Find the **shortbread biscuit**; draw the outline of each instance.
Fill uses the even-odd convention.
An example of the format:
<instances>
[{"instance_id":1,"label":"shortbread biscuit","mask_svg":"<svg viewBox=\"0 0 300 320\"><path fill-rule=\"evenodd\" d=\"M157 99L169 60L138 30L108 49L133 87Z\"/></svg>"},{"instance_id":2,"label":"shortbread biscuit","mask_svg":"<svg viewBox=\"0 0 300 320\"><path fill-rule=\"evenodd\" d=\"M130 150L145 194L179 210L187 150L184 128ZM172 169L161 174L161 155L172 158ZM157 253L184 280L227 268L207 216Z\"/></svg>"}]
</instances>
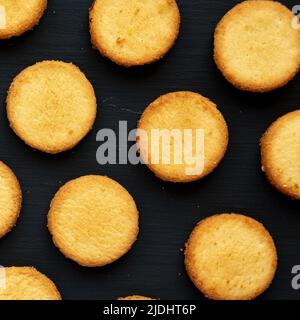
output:
<instances>
[{"instance_id":1,"label":"shortbread biscuit","mask_svg":"<svg viewBox=\"0 0 300 320\"><path fill-rule=\"evenodd\" d=\"M185 257L185 263L188 274L195 285L207 298L218 300L248 300L253 299L265 291L270 285L274 277L277 267L277 255L275 246L271 236L262 224L251 218L237 214L222 214L210 217L201 221L195 228L191 234L186 246Z\"/></svg>"},{"instance_id":2,"label":"shortbread biscuit","mask_svg":"<svg viewBox=\"0 0 300 320\"><path fill-rule=\"evenodd\" d=\"M288 8L276 1L262 0L249 1L245 1L237 5L226 14L219 23L215 31L214 50L215 61L218 67L228 81L241 90L256 92L265 92L273 90L283 86L293 79L299 70L300 64L300 29L293 27L293 18L298 25L298 20Z\"/></svg>"},{"instance_id":3,"label":"shortbread biscuit","mask_svg":"<svg viewBox=\"0 0 300 320\"><path fill-rule=\"evenodd\" d=\"M92 86L83 73L74 64L57 61L43 61L25 69L15 78L9 90L7 100L7 113L10 125L16 134L27 144L33 148L45 152L53 154L71 149L81 141L91 129L94 123L96 115L96 97Z\"/></svg>"},{"instance_id":4,"label":"shortbread biscuit","mask_svg":"<svg viewBox=\"0 0 300 320\"><path fill-rule=\"evenodd\" d=\"M33 29L34 26L38 24L46 9L47 5L47 0L0 0L0 39L8 39L12 37L21 35L27 31Z\"/></svg>"},{"instance_id":5,"label":"shortbread biscuit","mask_svg":"<svg viewBox=\"0 0 300 320\"><path fill-rule=\"evenodd\" d=\"M228 142L228 129L225 120L215 104L206 98L196 93L190 92L174 92L162 96L157 99L146 108L138 124L138 130L137 143L141 158L155 175L163 180L171 182L191 182L202 178L212 172L217 166L223 157L227 148ZM161 134L160 139L156 138L158 134Z\"/></svg>"},{"instance_id":6,"label":"shortbread biscuit","mask_svg":"<svg viewBox=\"0 0 300 320\"><path fill-rule=\"evenodd\" d=\"M180 25L180 15L178 7L175 0L106 0L95 0L90 12L90 26L91 40L94 47L98 49L103 56L107 57L116 63L127 67L141 65L149 64L161 58L170 50L178 36Z\"/></svg>"},{"instance_id":7,"label":"shortbread biscuit","mask_svg":"<svg viewBox=\"0 0 300 320\"><path fill-rule=\"evenodd\" d=\"M47 277L32 267L7 267L0 270L0 300L61 300L61 296L54 283Z\"/></svg>"},{"instance_id":8,"label":"shortbread biscuit","mask_svg":"<svg viewBox=\"0 0 300 320\"><path fill-rule=\"evenodd\" d=\"M300 200L300 165L299 161L300 121L300 110L291 112L276 120L269 128L263 136L261 140L261 154L262 168L271 184L281 192L291 197L292 198Z\"/></svg>"},{"instance_id":9,"label":"shortbread biscuit","mask_svg":"<svg viewBox=\"0 0 300 320\"><path fill-rule=\"evenodd\" d=\"M131 300L135 301L142 300L157 300L155 299L143 296L135 295L132 296L130 296L119 298L117 299L120 300Z\"/></svg>"},{"instance_id":10,"label":"shortbread biscuit","mask_svg":"<svg viewBox=\"0 0 300 320\"><path fill-rule=\"evenodd\" d=\"M136 240L138 233L138 211L134 201L130 194L118 183L106 177L100 176L84 176L66 183L57 193L51 203L48 219L48 227L55 244L64 255L81 265L90 267L103 266L111 263L118 259L128 252Z\"/></svg>"},{"instance_id":11,"label":"shortbread biscuit","mask_svg":"<svg viewBox=\"0 0 300 320\"><path fill-rule=\"evenodd\" d=\"M22 193L20 185L14 173L4 163L0 161L0 238L9 232L15 225L17 221L21 209L22 197Z\"/></svg>"}]
</instances>

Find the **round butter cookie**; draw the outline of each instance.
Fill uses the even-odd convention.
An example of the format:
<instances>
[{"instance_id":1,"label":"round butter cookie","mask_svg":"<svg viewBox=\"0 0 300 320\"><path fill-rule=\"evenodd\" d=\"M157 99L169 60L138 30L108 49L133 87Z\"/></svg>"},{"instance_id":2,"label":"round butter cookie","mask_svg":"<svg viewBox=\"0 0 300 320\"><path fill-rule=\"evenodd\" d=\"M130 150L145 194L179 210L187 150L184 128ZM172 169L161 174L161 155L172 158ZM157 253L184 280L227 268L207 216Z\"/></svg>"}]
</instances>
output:
<instances>
[{"instance_id":1,"label":"round butter cookie","mask_svg":"<svg viewBox=\"0 0 300 320\"><path fill-rule=\"evenodd\" d=\"M131 300L135 301L142 300L157 300L155 299L143 296L135 295L131 296L129 296L116 299L119 300Z\"/></svg>"},{"instance_id":2,"label":"round butter cookie","mask_svg":"<svg viewBox=\"0 0 300 320\"><path fill-rule=\"evenodd\" d=\"M9 232L15 225L17 221L21 209L22 199L22 193L20 185L16 177L9 167L7 167L4 163L0 161L0 238Z\"/></svg>"},{"instance_id":3,"label":"round butter cookie","mask_svg":"<svg viewBox=\"0 0 300 320\"><path fill-rule=\"evenodd\" d=\"M102 266L109 264L120 258L129 251L137 238L139 228L138 225L138 211L135 202L129 193L120 184L109 178L101 176L83 176L67 183L59 189L51 203L48 219L48 226L49 230L52 235L54 243L65 256L83 266L93 267Z\"/></svg>"},{"instance_id":4,"label":"round butter cookie","mask_svg":"<svg viewBox=\"0 0 300 320\"><path fill-rule=\"evenodd\" d=\"M0 270L0 300L61 300L61 296L54 283L47 277L32 267L6 267Z\"/></svg>"},{"instance_id":5,"label":"round butter cookie","mask_svg":"<svg viewBox=\"0 0 300 320\"><path fill-rule=\"evenodd\" d=\"M95 0L90 12L90 26L91 40L94 47L98 49L103 56L107 57L117 64L128 67L149 64L163 57L171 48L178 37L180 25L180 13L175 0Z\"/></svg>"},{"instance_id":6,"label":"round butter cookie","mask_svg":"<svg viewBox=\"0 0 300 320\"><path fill-rule=\"evenodd\" d=\"M92 86L83 73L74 64L58 61L43 61L27 68L20 73L14 80L9 89L7 100L7 113L10 125L16 134L27 144L33 148L48 153L54 154L71 149L81 141L91 129L94 123L96 115L96 97Z\"/></svg>"},{"instance_id":7,"label":"round butter cookie","mask_svg":"<svg viewBox=\"0 0 300 320\"><path fill-rule=\"evenodd\" d=\"M155 175L165 181L182 183L191 182L202 178L207 175L215 169L223 157L227 148L228 142L228 130L227 125L222 115L214 103L199 94L191 92L175 92L161 96L148 106L144 112L139 122L138 127L137 143L141 158Z\"/></svg>"},{"instance_id":8,"label":"round butter cookie","mask_svg":"<svg viewBox=\"0 0 300 320\"><path fill-rule=\"evenodd\" d=\"M33 29L34 26L38 24L41 17L42 17L47 6L47 0L0 0L0 39L8 39L12 37L21 35L27 31Z\"/></svg>"},{"instance_id":9,"label":"round butter cookie","mask_svg":"<svg viewBox=\"0 0 300 320\"><path fill-rule=\"evenodd\" d=\"M271 236L262 224L251 218L237 214L219 214L200 221L191 234L186 246L185 255L185 263L188 274L195 285L207 298L217 300L248 300L253 299L265 291L270 285L274 277L277 267L277 255L275 246Z\"/></svg>"},{"instance_id":10,"label":"round butter cookie","mask_svg":"<svg viewBox=\"0 0 300 320\"><path fill-rule=\"evenodd\" d=\"M219 23L215 31L214 44L214 55L216 64L227 80L239 89L254 92L265 92L273 90L283 86L293 79L299 70L300 64L300 30L294 27L292 23L293 19L297 19L288 8L276 1L262 0L253 1L245 1L237 5L226 14Z\"/></svg>"},{"instance_id":11,"label":"round butter cookie","mask_svg":"<svg viewBox=\"0 0 300 320\"><path fill-rule=\"evenodd\" d=\"M261 154L262 168L271 184L281 192L291 197L292 198L300 200L300 171L299 156L300 148L299 144L300 138L300 110L291 112L276 120L269 128L263 136L261 140Z\"/></svg>"}]
</instances>

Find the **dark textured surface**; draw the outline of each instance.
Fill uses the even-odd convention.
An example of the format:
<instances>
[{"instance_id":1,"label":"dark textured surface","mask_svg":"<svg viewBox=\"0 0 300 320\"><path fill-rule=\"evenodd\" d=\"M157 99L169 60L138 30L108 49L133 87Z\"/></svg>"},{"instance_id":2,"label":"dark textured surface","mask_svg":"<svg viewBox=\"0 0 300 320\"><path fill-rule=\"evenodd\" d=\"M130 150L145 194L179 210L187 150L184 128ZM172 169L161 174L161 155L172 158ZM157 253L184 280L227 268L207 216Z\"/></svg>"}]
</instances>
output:
<instances>
[{"instance_id":1,"label":"dark textured surface","mask_svg":"<svg viewBox=\"0 0 300 320\"><path fill-rule=\"evenodd\" d=\"M0 158L10 166L19 178L24 192L24 202L22 212L16 228L0 241L0 265L33 265L53 279L65 299L110 299L135 293L166 299L202 299L202 295L195 289L185 274L181 249L195 223L204 217L220 212L238 212L247 214L263 222L275 239L279 256L279 268L272 287L260 298L267 299L296 299L300 297L300 292L293 291L290 284L292 266L300 263L300 220L299 203L282 196L270 187L260 169L258 141L261 135L272 121L284 113L299 108L300 99L299 92L300 80L299 76L286 87L273 93L260 95L239 92L225 81L215 67L212 57L212 43L214 27L223 14L238 1L194 0L178 0L183 18L180 36L173 50L161 61L151 66L129 70L119 67L104 59L91 47L88 29L88 9L92 1L76 0L49 0L49 7L39 26L20 38L0 43L0 96L2 107L0 113ZM96 161L96 132L103 127L117 129L119 120L127 120L130 128L135 128L140 113L154 99L164 93L178 90L190 90L199 92L215 101L227 120L230 130L230 143L227 155L217 170L203 181L187 185L171 185L158 180L144 166L118 165L99 166ZM50 156L31 150L16 137L8 126L5 110L6 91L15 75L27 66L45 59L56 59L73 62L83 70L94 86L98 98L99 110L94 129L82 143L72 151L56 156ZM119 261L107 267L93 269L83 268L68 260L54 247L46 227L46 218L50 200L60 185L68 180L86 174L105 174L117 180L129 190L136 200L140 213L140 237L132 251ZM291 8L294 1L284 1Z\"/></svg>"}]
</instances>

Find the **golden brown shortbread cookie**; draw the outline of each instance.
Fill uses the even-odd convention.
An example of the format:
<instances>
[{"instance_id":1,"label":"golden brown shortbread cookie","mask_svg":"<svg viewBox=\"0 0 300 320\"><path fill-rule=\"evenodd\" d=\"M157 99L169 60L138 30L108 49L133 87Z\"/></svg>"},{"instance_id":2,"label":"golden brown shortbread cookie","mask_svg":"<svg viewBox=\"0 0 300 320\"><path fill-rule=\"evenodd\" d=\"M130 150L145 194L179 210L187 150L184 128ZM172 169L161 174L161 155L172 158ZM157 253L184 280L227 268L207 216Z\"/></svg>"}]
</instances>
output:
<instances>
[{"instance_id":1,"label":"golden brown shortbread cookie","mask_svg":"<svg viewBox=\"0 0 300 320\"><path fill-rule=\"evenodd\" d=\"M0 0L0 39L8 39L14 36L18 36L29 30L33 29L34 26L38 24L46 9L47 5L47 0Z\"/></svg>"},{"instance_id":2,"label":"golden brown shortbread cookie","mask_svg":"<svg viewBox=\"0 0 300 320\"><path fill-rule=\"evenodd\" d=\"M265 92L273 90L283 86L293 79L299 70L300 64L300 30L292 27L293 19L296 19L293 14L288 8L276 1L261 0L249 1L245 1L237 5L226 14L219 23L215 31L214 48L214 55L216 64L227 80L239 89L254 92Z\"/></svg>"},{"instance_id":3,"label":"golden brown shortbread cookie","mask_svg":"<svg viewBox=\"0 0 300 320\"><path fill-rule=\"evenodd\" d=\"M129 251L137 238L139 228L138 225L138 211L135 203L128 191L115 181L109 178L101 176L83 176L67 183L59 189L51 203L48 219L48 227L55 244L64 255L81 265L90 267L103 266L111 263L120 258Z\"/></svg>"},{"instance_id":4,"label":"golden brown shortbread cookie","mask_svg":"<svg viewBox=\"0 0 300 320\"><path fill-rule=\"evenodd\" d=\"M91 129L95 120L97 107L95 94L92 86L83 73L74 64L58 61L43 61L27 68L20 73L14 80L9 89L7 100L7 113L10 125L16 134L27 144L33 148L45 152L54 154L71 149L81 141Z\"/></svg>"},{"instance_id":5,"label":"golden brown shortbread cookie","mask_svg":"<svg viewBox=\"0 0 300 320\"><path fill-rule=\"evenodd\" d=\"M7 267L0 271L1 275L0 300L61 300L61 296L54 283L47 277L32 267ZM4 276L4 279L1 278Z\"/></svg>"},{"instance_id":6,"label":"golden brown shortbread cookie","mask_svg":"<svg viewBox=\"0 0 300 320\"><path fill-rule=\"evenodd\" d=\"M129 296L116 299L119 300L131 300L135 301L142 300L157 300L155 299L143 296L135 295L131 296Z\"/></svg>"},{"instance_id":7,"label":"golden brown shortbread cookie","mask_svg":"<svg viewBox=\"0 0 300 320\"><path fill-rule=\"evenodd\" d=\"M227 125L222 115L213 102L206 98L196 93L190 92L175 92L161 96L148 106L144 112L138 124L138 129L142 130L146 133L147 139L140 137L137 138L138 147L142 158L150 169L155 175L163 180L173 182L191 182L202 178L212 172L217 166L222 159L226 151L228 143L228 130ZM157 139L151 136L156 130L169 130L171 139L167 140L160 139L159 145ZM192 165L193 157L201 162L201 158L204 159L204 167L197 172L190 171L193 167L197 168L200 167L196 162ZM197 130L203 130L204 136L204 150L200 148L201 138L197 138ZM190 130L192 138L193 145L189 148L189 133L185 139L186 130ZM171 155L170 160L164 156L164 151ZM199 146L197 151L196 141L199 140ZM180 149L179 141L183 141ZM181 133L182 139L178 138ZM173 135L171 131L176 130ZM167 152L169 147L171 153Z\"/></svg>"},{"instance_id":8,"label":"golden brown shortbread cookie","mask_svg":"<svg viewBox=\"0 0 300 320\"><path fill-rule=\"evenodd\" d=\"M20 185L15 175L10 168L0 161L0 238L9 232L15 225L19 216L21 208L22 200L22 193Z\"/></svg>"},{"instance_id":9,"label":"golden brown shortbread cookie","mask_svg":"<svg viewBox=\"0 0 300 320\"><path fill-rule=\"evenodd\" d=\"M185 263L188 274L196 287L208 298L218 300L248 300L253 299L265 291L270 285L274 277L277 267L277 255L275 246L271 236L262 224L251 218L238 214L222 214L209 217L199 222L191 234L186 244L185 257Z\"/></svg>"},{"instance_id":10,"label":"golden brown shortbread cookie","mask_svg":"<svg viewBox=\"0 0 300 320\"><path fill-rule=\"evenodd\" d=\"M94 47L98 49L103 56L107 57L116 63L127 67L148 64L160 59L170 50L178 36L180 24L180 15L178 7L175 0L95 0L90 12L90 26L91 40Z\"/></svg>"},{"instance_id":11,"label":"golden brown shortbread cookie","mask_svg":"<svg viewBox=\"0 0 300 320\"><path fill-rule=\"evenodd\" d=\"M300 149L299 145L300 137L300 110L291 112L276 120L268 129L261 139L261 154L262 168L271 184L281 192L295 199L300 199L300 170L299 155Z\"/></svg>"}]
</instances>

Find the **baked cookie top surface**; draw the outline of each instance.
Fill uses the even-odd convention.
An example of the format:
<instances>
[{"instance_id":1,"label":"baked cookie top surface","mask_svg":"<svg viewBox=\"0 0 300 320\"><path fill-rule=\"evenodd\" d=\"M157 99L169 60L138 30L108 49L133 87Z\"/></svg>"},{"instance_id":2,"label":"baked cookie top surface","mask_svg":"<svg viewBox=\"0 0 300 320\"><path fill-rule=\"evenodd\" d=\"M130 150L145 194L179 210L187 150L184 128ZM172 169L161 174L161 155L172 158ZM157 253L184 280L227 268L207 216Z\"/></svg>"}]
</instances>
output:
<instances>
[{"instance_id":1,"label":"baked cookie top surface","mask_svg":"<svg viewBox=\"0 0 300 320\"><path fill-rule=\"evenodd\" d=\"M7 267L0 270L0 280L1 284L0 289L0 300L61 300L61 296L53 282L47 277L38 271L34 268L30 267Z\"/></svg>"},{"instance_id":2,"label":"baked cookie top surface","mask_svg":"<svg viewBox=\"0 0 300 320\"><path fill-rule=\"evenodd\" d=\"M190 182L202 178L214 170L224 156L228 143L228 130L227 125L222 115L213 102L206 98L196 93L190 92L175 92L161 96L148 106L144 112L138 124L138 129L146 134L137 137L137 142L141 157L150 169L158 177L166 181L175 182ZM159 141L156 136L158 131L162 135Z\"/></svg>"},{"instance_id":3,"label":"baked cookie top surface","mask_svg":"<svg viewBox=\"0 0 300 320\"><path fill-rule=\"evenodd\" d=\"M47 6L47 0L0 0L0 39L6 39L10 38L14 36L18 36L31 29L38 23L44 12Z\"/></svg>"},{"instance_id":4,"label":"baked cookie top surface","mask_svg":"<svg viewBox=\"0 0 300 320\"><path fill-rule=\"evenodd\" d=\"M215 31L214 50L215 61L218 67L228 81L238 88L246 91L261 92L271 91L284 85L294 77L299 70L300 64L300 30L293 27L293 19L296 19L292 12L285 6L275 1L261 0L249 1L245 1L237 5L226 14L219 23Z\"/></svg>"},{"instance_id":5,"label":"baked cookie top surface","mask_svg":"<svg viewBox=\"0 0 300 320\"><path fill-rule=\"evenodd\" d=\"M272 281L277 267L277 258L276 249L271 236L262 224L251 218L237 214L223 214L210 217L201 221L195 228L191 234L186 246L185 257L185 263L188 274L195 285L205 296L211 299L222 300L244 300L253 299L262 293L268 288Z\"/></svg>"},{"instance_id":6,"label":"baked cookie top surface","mask_svg":"<svg viewBox=\"0 0 300 320\"><path fill-rule=\"evenodd\" d=\"M93 5L90 11L90 28L92 43L102 54L116 63L127 67L131 66L149 64L163 57L173 45L178 36L180 24L180 15L178 7L175 0L96 0Z\"/></svg>"},{"instance_id":7,"label":"baked cookie top surface","mask_svg":"<svg viewBox=\"0 0 300 320\"><path fill-rule=\"evenodd\" d=\"M7 113L10 125L16 134L27 144L33 148L48 153L58 153L72 148L82 140L91 129L95 120L97 107L95 94L92 86L83 73L74 64L58 61L43 61L27 68L20 73L14 80L9 89L7 100Z\"/></svg>"},{"instance_id":8,"label":"baked cookie top surface","mask_svg":"<svg viewBox=\"0 0 300 320\"><path fill-rule=\"evenodd\" d=\"M138 232L138 211L135 202L127 190L123 188L120 184L109 178L101 176L84 176L66 183L57 193L51 203L48 219L48 227L55 244L64 255L81 265L90 267L103 266L113 262L128 252L137 238Z\"/></svg>"},{"instance_id":9,"label":"baked cookie top surface","mask_svg":"<svg viewBox=\"0 0 300 320\"><path fill-rule=\"evenodd\" d=\"M120 300L131 300L135 301L142 300L157 300L155 299L143 296L135 295L132 296L130 296L119 298L117 299Z\"/></svg>"},{"instance_id":10,"label":"baked cookie top surface","mask_svg":"<svg viewBox=\"0 0 300 320\"><path fill-rule=\"evenodd\" d=\"M261 140L261 148L262 168L272 185L276 187L279 191L295 199L300 199L300 163L299 161L300 147L299 143L300 139L300 110L291 112L276 120L268 129Z\"/></svg>"},{"instance_id":11,"label":"baked cookie top surface","mask_svg":"<svg viewBox=\"0 0 300 320\"><path fill-rule=\"evenodd\" d=\"M9 167L7 167L4 163L0 161L0 238L10 231L16 223L21 209L22 197L22 193L20 185L16 177Z\"/></svg>"}]
</instances>

